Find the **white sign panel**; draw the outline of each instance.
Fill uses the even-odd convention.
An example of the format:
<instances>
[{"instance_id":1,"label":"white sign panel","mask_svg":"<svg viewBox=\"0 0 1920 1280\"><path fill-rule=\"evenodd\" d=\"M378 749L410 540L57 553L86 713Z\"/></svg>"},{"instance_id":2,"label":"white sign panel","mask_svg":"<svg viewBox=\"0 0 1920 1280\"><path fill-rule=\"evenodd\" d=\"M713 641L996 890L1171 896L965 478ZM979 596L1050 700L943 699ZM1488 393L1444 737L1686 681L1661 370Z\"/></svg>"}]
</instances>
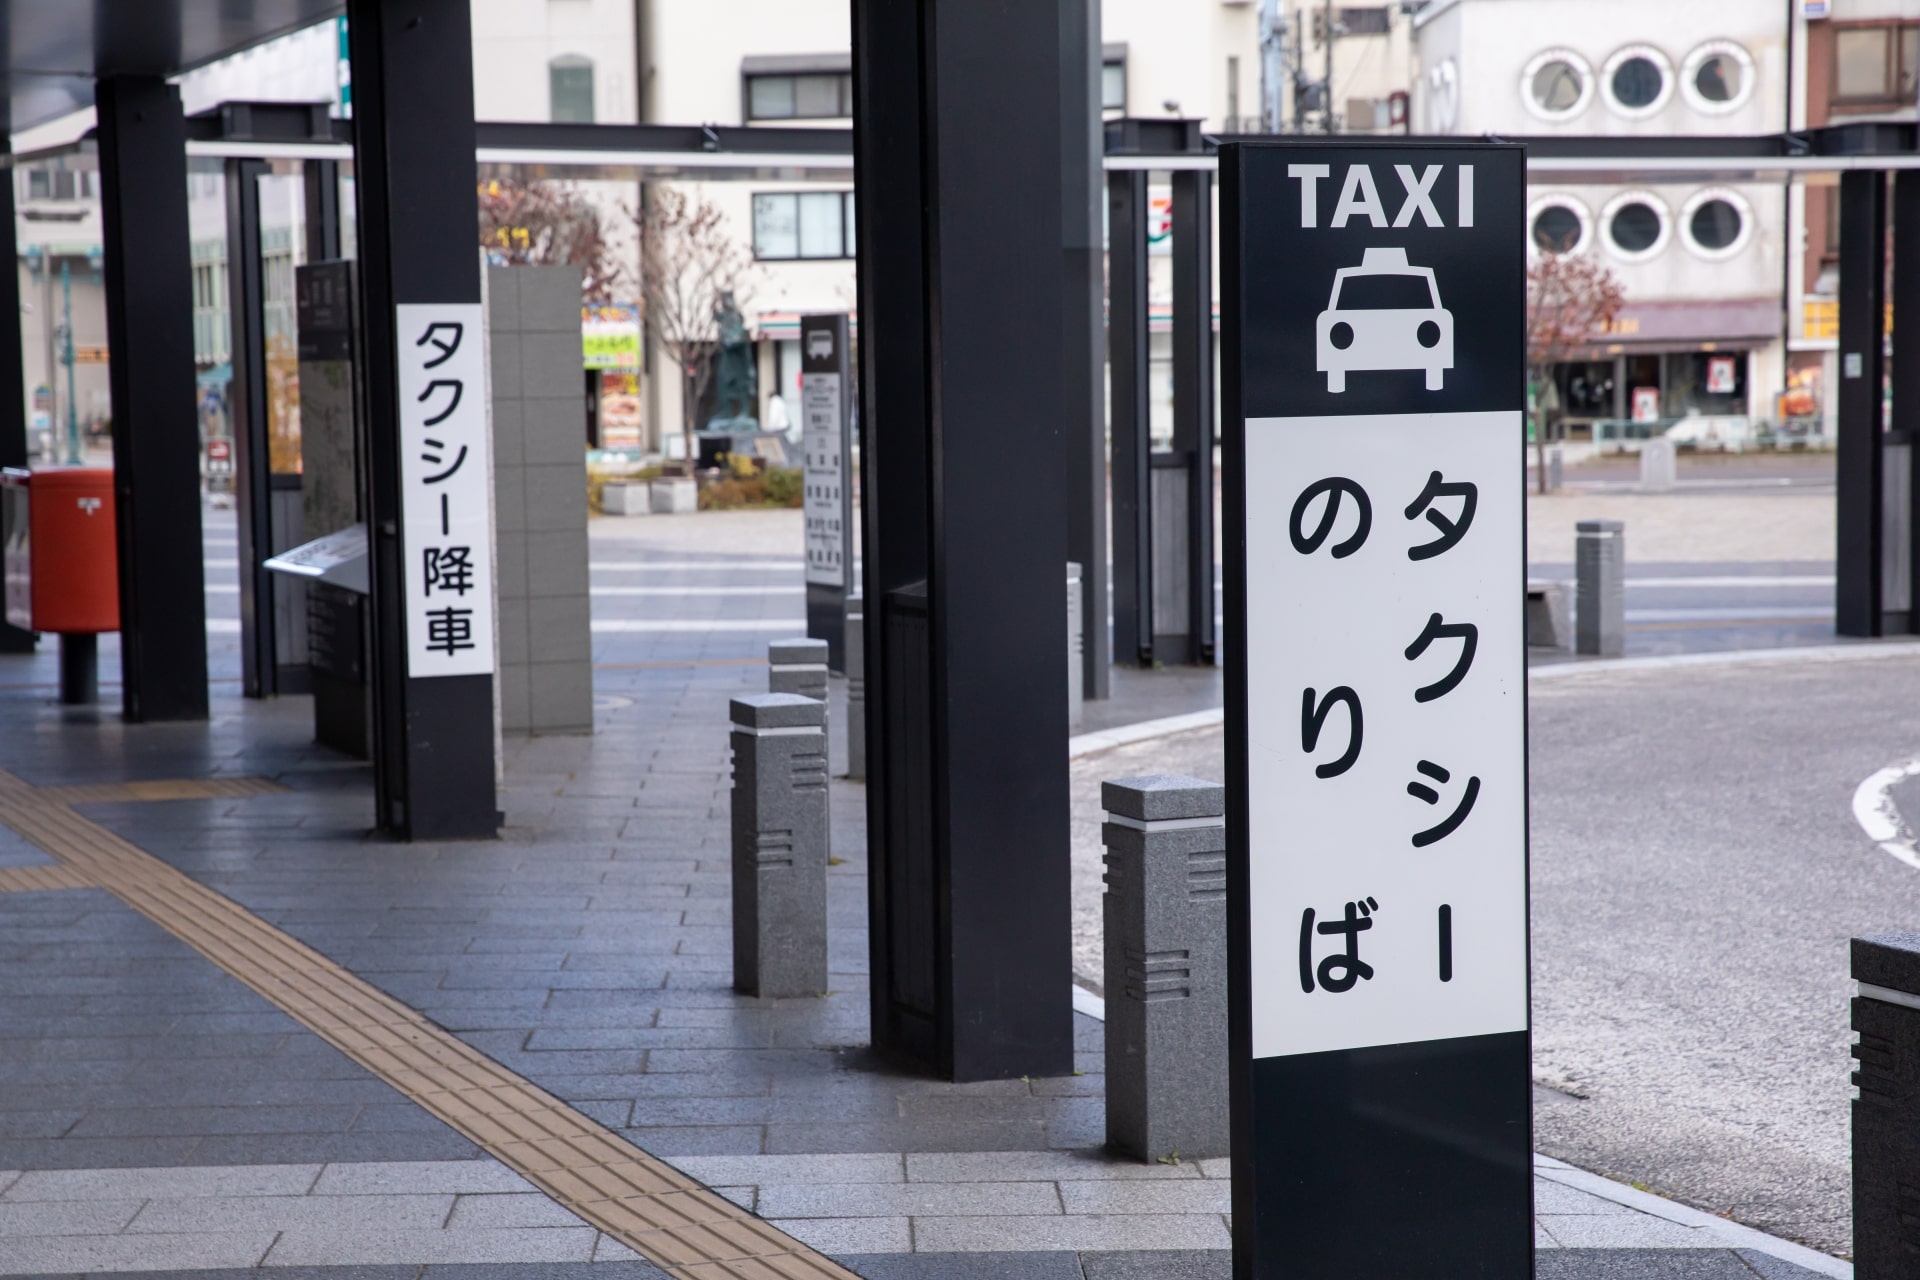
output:
<instances>
[{"instance_id":1,"label":"white sign panel","mask_svg":"<svg viewBox=\"0 0 1920 1280\"><path fill-rule=\"evenodd\" d=\"M1521 473L1515 461L1522 420L1517 411L1248 419L1245 467L1276 500L1248 503L1246 514L1249 743L1250 896L1260 909L1251 937L1255 1058L1524 1030L1528 1016Z\"/></svg>"},{"instance_id":2,"label":"white sign panel","mask_svg":"<svg viewBox=\"0 0 1920 1280\"><path fill-rule=\"evenodd\" d=\"M844 511L845 460L842 449L843 379L839 373L802 373L801 378L804 466L805 581L810 584L837 587L846 587ZM822 329L815 336L832 336Z\"/></svg>"},{"instance_id":3,"label":"white sign panel","mask_svg":"<svg viewBox=\"0 0 1920 1280\"><path fill-rule=\"evenodd\" d=\"M478 304L408 304L396 306L399 375L408 675L415 678L490 673L494 671L492 488L482 307Z\"/></svg>"}]
</instances>

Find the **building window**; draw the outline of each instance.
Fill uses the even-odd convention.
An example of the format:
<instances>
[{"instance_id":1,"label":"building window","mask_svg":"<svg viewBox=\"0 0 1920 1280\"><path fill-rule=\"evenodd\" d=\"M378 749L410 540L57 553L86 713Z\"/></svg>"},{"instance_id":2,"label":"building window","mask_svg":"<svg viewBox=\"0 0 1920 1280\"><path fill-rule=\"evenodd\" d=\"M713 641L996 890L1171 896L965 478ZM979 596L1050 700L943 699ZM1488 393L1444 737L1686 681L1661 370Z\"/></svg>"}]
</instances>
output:
<instances>
[{"instance_id":1,"label":"building window","mask_svg":"<svg viewBox=\"0 0 1920 1280\"><path fill-rule=\"evenodd\" d=\"M747 79L748 120L817 119L847 118L852 114L851 75L846 73L750 75Z\"/></svg>"},{"instance_id":2,"label":"building window","mask_svg":"<svg viewBox=\"0 0 1920 1280\"><path fill-rule=\"evenodd\" d=\"M855 257L853 194L845 191L805 192L759 193L753 197L753 239L755 256L762 260L838 259Z\"/></svg>"},{"instance_id":3,"label":"building window","mask_svg":"<svg viewBox=\"0 0 1920 1280\"><path fill-rule=\"evenodd\" d=\"M1907 101L1913 97L1920 63L1920 26L1841 28L1834 37L1834 77L1835 99L1847 102L1868 102Z\"/></svg>"},{"instance_id":4,"label":"building window","mask_svg":"<svg viewBox=\"0 0 1920 1280\"><path fill-rule=\"evenodd\" d=\"M1104 61L1102 65L1101 90L1101 109L1125 112L1127 107L1127 85L1126 64L1124 58Z\"/></svg>"},{"instance_id":5,"label":"building window","mask_svg":"<svg viewBox=\"0 0 1920 1280\"><path fill-rule=\"evenodd\" d=\"M1344 36L1385 35L1390 33L1390 10L1388 6L1366 6L1362 7L1344 7L1340 9L1337 21L1342 30L1338 34Z\"/></svg>"},{"instance_id":6,"label":"building window","mask_svg":"<svg viewBox=\"0 0 1920 1280\"><path fill-rule=\"evenodd\" d=\"M1712 41L1697 48L1687 57L1680 79L1682 91L1695 109L1708 114L1724 114L1740 107L1749 96L1755 79L1753 59L1744 47L1729 41Z\"/></svg>"},{"instance_id":7,"label":"building window","mask_svg":"<svg viewBox=\"0 0 1920 1280\"><path fill-rule=\"evenodd\" d=\"M593 123L595 119L593 63L589 59L576 55L561 55L549 63L551 121L559 123Z\"/></svg>"},{"instance_id":8,"label":"building window","mask_svg":"<svg viewBox=\"0 0 1920 1280\"><path fill-rule=\"evenodd\" d=\"M1524 102L1535 115L1548 120L1565 120L1577 114L1591 101L1593 82L1590 66L1579 55L1566 50L1550 50L1533 58L1523 71L1520 88Z\"/></svg>"},{"instance_id":9,"label":"building window","mask_svg":"<svg viewBox=\"0 0 1920 1280\"><path fill-rule=\"evenodd\" d=\"M1617 256L1630 261L1649 259L1664 249L1669 227L1666 210L1656 197L1644 192L1628 192L1616 197L1606 208L1603 217L1610 246Z\"/></svg>"},{"instance_id":10,"label":"building window","mask_svg":"<svg viewBox=\"0 0 1920 1280\"><path fill-rule=\"evenodd\" d=\"M1632 117L1649 116L1666 104L1673 87L1670 64L1662 53L1648 46L1631 46L1616 53L1608 60L1601 77L1610 104L1620 114Z\"/></svg>"},{"instance_id":11,"label":"building window","mask_svg":"<svg viewBox=\"0 0 1920 1280\"><path fill-rule=\"evenodd\" d=\"M1725 189L1709 189L1698 193L1688 201L1681 214L1681 222L1690 248L1698 255L1714 261L1731 257L1745 246L1751 222L1744 199L1736 193Z\"/></svg>"},{"instance_id":12,"label":"building window","mask_svg":"<svg viewBox=\"0 0 1920 1280\"><path fill-rule=\"evenodd\" d=\"M1567 197L1555 197L1536 204L1533 209L1530 232L1533 244L1540 252L1554 255L1583 251L1589 238L1590 224L1586 210Z\"/></svg>"}]
</instances>

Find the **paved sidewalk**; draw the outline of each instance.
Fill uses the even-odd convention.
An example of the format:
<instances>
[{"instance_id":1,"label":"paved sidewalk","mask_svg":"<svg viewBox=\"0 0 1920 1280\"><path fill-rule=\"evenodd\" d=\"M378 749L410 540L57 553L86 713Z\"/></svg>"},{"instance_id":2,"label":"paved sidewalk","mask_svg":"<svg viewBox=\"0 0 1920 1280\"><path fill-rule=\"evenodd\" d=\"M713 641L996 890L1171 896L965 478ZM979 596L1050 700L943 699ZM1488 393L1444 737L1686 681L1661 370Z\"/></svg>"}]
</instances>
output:
<instances>
[{"instance_id":1,"label":"paved sidewalk","mask_svg":"<svg viewBox=\"0 0 1920 1280\"><path fill-rule=\"evenodd\" d=\"M818 1000L762 1001L735 995L729 982L727 698L764 689L764 635L713 633L603 635L596 736L509 742L500 841L402 846L371 837L367 770L313 748L305 700L247 703L217 684L211 724L126 726L110 713L65 712L50 704L50 655L0 662L0 814L35 838L0 830L0 869L33 873L0 882L0 1275L226 1277L257 1269L317 1280L623 1280L664 1274L561 1200L585 1136L650 1153L868 1280L1177 1280L1228 1275L1227 1162L1142 1166L1104 1156L1102 1027L1088 1011L1075 1014L1076 1075L957 1086L899 1074L868 1052L863 789L833 781L832 990ZM559 1144L504 1135L464 1112L238 959L129 905L150 900L46 835L52 829L84 853L116 840L238 907L287 947L311 947L319 982L363 981L425 1020L405 1033L428 1054L478 1053L579 1123ZM1550 1277L1799 1277L1848 1269L1621 1187L1546 1164L1539 1171L1540 1275ZM1124 674L1101 725L1205 704L1212 676ZM110 783L271 778L248 795L181 787L115 792ZM594 555L679 563L694 554L598 536ZM777 620L786 603L732 595L714 616ZM735 561L763 557L762 530L742 527ZM55 870L86 887L41 888Z\"/></svg>"}]
</instances>

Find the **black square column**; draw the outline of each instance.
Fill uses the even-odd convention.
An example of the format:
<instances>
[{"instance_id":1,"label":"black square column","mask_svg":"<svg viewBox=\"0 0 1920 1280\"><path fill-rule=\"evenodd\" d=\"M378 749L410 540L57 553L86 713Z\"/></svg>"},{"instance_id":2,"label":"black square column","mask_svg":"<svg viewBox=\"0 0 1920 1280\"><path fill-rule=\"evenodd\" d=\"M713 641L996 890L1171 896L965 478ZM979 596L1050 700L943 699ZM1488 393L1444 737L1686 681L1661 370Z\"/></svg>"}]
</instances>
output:
<instances>
[{"instance_id":1,"label":"black square column","mask_svg":"<svg viewBox=\"0 0 1920 1280\"><path fill-rule=\"evenodd\" d=\"M1184 517L1183 537L1176 539L1183 564L1167 566L1184 578L1186 613L1179 638L1154 645L1161 661L1211 665L1215 654L1214 486L1215 412L1213 269L1213 175L1206 170L1186 169L1173 172L1171 193L1173 393L1173 463L1184 471L1184 502L1168 504L1178 509L1166 515ZM1155 619L1157 629L1173 619Z\"/></svg>"},{"instance_id":2,"label":"black square column","mask_svg":"<svg viewBox=\"0 0 1920 1280\"><path fill-rule=\"evenodd\" d=\"M96 93L117 527L124 714L131 721L205 720L209 710L199 456L191 317L193 312L185 125L178 91L157 75L101 77Z\"/></svg>"},{"instance_id":3,"label":"black square column","mask_svg":"<svg viewBox=\"0 0 1920 1280\"><path fill-rule=\"evenodd\" d=\"M1109 696L1111 653L1108 624L1107 514L1108 476L1104 370L1102 227L1101 223L1103 136L1100 97L1102 65L1099 0L1061 0L1061 169L1063 193L1064 319L1063 361L1069 504L1067 558L1082 565L1083 696L1101 700Z\"/></svg>"},{"instance_id":4,"label":"black square column","mask_svg":"<svg viewBox=\"0 0 1920 1280\"><path fill-rule=\"evenodd\" d=\"M881 1052L953 1080L1060 1074L1072 1070L1066 676L1061 648L1067 525L1062 356L1061 3L988 6L972 0L857 0L854 5L855 151L860 237L869 736L869 833L873 1038ZM1019 192L1020 216L1005 217L1006 192Z\"/></svg>"},{"instance_id":5,"label":"black square column","mask_svg":"<svg viewBox=\"0 0 1920 1280\"><path fill-rule=\"evenodd\" d=\"M1836 486L1836 631L1843 636L1870 637L1883 633L1883 558L1884 474L1883 405L1887 220L1887 176L1881 171L1851 170L1841 174L1839 342L1840 380L1838 403Z\"/></svg>"},{"instance_id":6,"label":"black square column","mask_svg":"<svg viewBox=\"0 0 1920 1280\"><path fill-rule=\"evenodd\" d=\"M1150 463L1149 341L1147 235L1147 171L1129 168L1108 172L1108 355L1110 384L1114 661L1131 666L1151 666L1153 660Z\"/></svg>"},{"instance_id":7,"label":"black square column","mask_svg":"<svg viewBox=\"0 0 1920 1280\"><path fill-rule=\"evenodd\" d=\"M481 298L475 181L471 21L468 0L350 0L358 254L364 333L369 522L372 541L372 667L377 817L381 830L414 840L489 837L498 831L492 673L422 676L412 673L406 571L417 563L405 543L399 342L413 350L425 338L397 332L397 307L479 305ZM413 440L415 453L432 442Z\"/></svg>"},{"instance_id":8,"label":"black square column","mask_svg":"<svg viewBox=\"0 0 1920 1280\"><path fill-rule=\"evenodd\" d=\"M1883 559L1881 612L1885 632L1920 633L1920 488L1920 324L1913 319L1920 316L1920 172L1901 170L1892 174L1890 302L1893 316L1886 367L1891 403L1891 421L1883 439ZM1898 321L1903 314L1909 319L1904 329Z\"/></svg>"},{"instance_id":9,"label":"black square column","mask_svg":"<svg viewBox=\"0 0 1920 1280\"><path fill-rule=\"evenodd\" d=\"M0 183L0 217L11 231L5 281L0 281L0 467L27 468L29 458L19 298L19 263L11 229L15 227L15 170L9 169L4 183ZM9 625L0 615L0 653L28 653L34 650L34 634Z\"/></svg>"}]
</instances>

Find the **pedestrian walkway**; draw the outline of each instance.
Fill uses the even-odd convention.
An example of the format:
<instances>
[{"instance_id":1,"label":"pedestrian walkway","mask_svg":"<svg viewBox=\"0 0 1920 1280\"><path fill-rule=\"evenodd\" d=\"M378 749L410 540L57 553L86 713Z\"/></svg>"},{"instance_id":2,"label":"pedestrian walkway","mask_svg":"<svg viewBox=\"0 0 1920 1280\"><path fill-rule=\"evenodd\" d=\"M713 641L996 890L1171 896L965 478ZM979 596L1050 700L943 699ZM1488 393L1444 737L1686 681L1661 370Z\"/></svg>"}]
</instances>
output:
<instances>
[{"instance_id":1,"label":"pedestrian walkway","mask_svg":"<svg viewBox=\"0 0 1920 1280\"><path fill-rule=\"evenodd\" d=\"M216 684L211 724L137 726L52 705L51 654L0 660L0 954L0 1275L228 1276L254 1269L316 1279L865 1276L872 1280L1176 1280L1229 1275L1229 1165L1224 1159L1141 1165L1105 1155L1101 1007L1090 991L1075 995L1076 1075L957 1086L901 1074L867 1050L864 789L832 782L831 989L815 1000L761 1001L731 991L726 700L765 688L764 633L741 628L597 632L597 734L510 740L504 759L506 828L497 842L400 845L371 837L367 770L312 747L306 701L244 702L234 680ZM1850 1275L1846 1265L1544 1160L1536 1178L1542 1277ZM596 585L781 585L796 575L753 544L712 552L598 536ZM595 597L599 621L678 617L797 624L800 596L712 591ZM1090 730L1218 703L1213 673L1118 673L1115 701L1091 709Z\"/></svg>"}]
</instances>

